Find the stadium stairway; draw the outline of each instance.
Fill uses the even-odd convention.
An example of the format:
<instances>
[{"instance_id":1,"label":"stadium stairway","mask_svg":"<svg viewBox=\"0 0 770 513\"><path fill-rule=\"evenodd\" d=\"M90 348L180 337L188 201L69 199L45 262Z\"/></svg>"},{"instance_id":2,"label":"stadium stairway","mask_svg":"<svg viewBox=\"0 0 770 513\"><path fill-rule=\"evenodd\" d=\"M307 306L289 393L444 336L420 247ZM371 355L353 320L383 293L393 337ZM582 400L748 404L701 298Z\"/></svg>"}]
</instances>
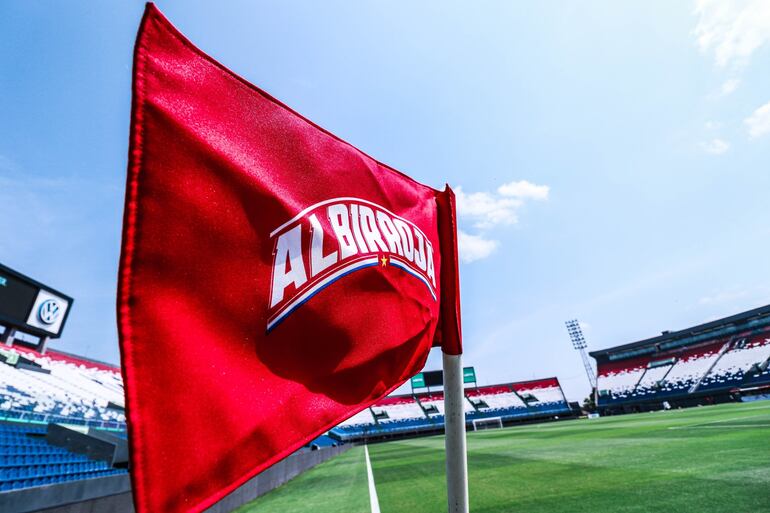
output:
<instances>
[{"instance_id":1,"label":"stadium stairway","mask_svg":"<svg viewBox=\"0 0 770 513\"><path fill-rule=\"evenodd\" d=\"M412 396L414 400L420 408L422 411L425 418L429 419L431 417L430 416L424 405L422 403L419 398L416 394L413 394Z\"/></svg>"},{"instance_id":2,"label":"stadium stairway","mask_svg":"<svg viewBox=\"0 0 770 513\"><path fill-rule=\"evenodd\" d=\"M631 392L633 393L634 392L638 389L640 385L644 380L647 375L650 368L648 365L644 370L635 384Z\"/></svg>"},{"instance_id":3,"label":"stadium stairway","mask_svg":"<svg viewBox=\"0 0 770 513\"><path fill-rule=\"evenodd\" d=\"M519 398L527 407L529 406L528 403L517 390L513 387L509 387L511 392Z\"/></svg>"},{"instance_id":4,"label":"stadium stairway","mask_svg":"<svg viewBox=\"0 0 770 513\"><path fill-rule=\"evenodd\" d=\"M480 411L479 408L479 404L475 403L465 392L464 396L465 400L469 403L473 409L474 412L477 413Z\"/></svg>"},{"instance_id":5,"label":"stadium stairway","mask_svg":"<svg viewBox=\"0 0 770 513\"><path fill-rule=\"evenodd\" d=\"M711 372L715 368L722 357L732 346L735 337L731 337L722 347L718 353L716 358L701 376L697 380L688 391L689 394L692 394L696 392L703 381Z\"/></svg>"}]
</instances>

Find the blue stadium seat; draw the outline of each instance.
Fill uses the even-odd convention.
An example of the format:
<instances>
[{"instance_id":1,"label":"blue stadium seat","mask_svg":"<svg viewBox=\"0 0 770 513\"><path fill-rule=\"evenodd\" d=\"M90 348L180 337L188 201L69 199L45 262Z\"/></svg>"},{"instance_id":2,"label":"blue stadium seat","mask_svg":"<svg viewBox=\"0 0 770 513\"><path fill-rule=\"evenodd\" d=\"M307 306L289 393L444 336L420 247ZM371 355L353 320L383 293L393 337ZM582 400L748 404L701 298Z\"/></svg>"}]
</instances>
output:
<instances>
[{"instance_id":1,"label":"blue stadium seat","mask_svg":"<svg viewBox=\"0 0 770 513\"><path fill-rule=\"evenodd\" d=\"M106 461L91 460L84 455L70 452L63 448L49 445L43 437L47 427L30 424L12 424L0 423L0 491L9 491L38 486L111 475L126 474L128 470L112 468Z\"/></svg>"}]
</instances>

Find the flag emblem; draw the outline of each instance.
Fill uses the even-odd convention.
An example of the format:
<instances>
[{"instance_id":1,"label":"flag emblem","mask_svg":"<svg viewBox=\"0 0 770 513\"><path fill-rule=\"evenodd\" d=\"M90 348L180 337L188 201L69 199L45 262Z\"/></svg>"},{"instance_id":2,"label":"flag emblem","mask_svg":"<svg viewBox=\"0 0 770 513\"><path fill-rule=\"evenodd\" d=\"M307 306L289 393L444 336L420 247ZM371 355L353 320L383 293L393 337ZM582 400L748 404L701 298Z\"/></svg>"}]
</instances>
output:
<instances>
[{"instance_id":1,"label":"flag emblem","mask_svg":"<svg viewBox=\"0 0 770 513\"><path fill-rule=\"evenodd\" d=\"M355 271L367 268L392 266L401 270L424 284L432 300L436 302L436 283L433 245L421 229L414 223L371 201L348 197L331 199L314 204L274 230L270 235L274 242L272 276L269 302L270 314L267 325L268 332L326 287Z\"/></svg>"}]
</instances>

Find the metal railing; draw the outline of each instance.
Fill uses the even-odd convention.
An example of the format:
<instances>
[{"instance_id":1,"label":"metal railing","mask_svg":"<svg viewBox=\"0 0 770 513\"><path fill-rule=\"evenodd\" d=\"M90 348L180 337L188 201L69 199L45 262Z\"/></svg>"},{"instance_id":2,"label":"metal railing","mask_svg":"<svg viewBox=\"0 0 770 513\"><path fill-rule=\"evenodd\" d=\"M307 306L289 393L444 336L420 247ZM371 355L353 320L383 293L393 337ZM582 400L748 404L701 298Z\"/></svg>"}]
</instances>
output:
<instances>
[{"instance_id":1,"label":"metal railing","mask_svg":"<svg viewBox=\"0 0 770 513\"><path fill-rule=\"evenodd\" d=\"M8 410L0 410L0 420L4 421L19 422L23 422L35 424L42 424L57 423L84 426L110 430L123 431L127 430L125 422L111 421L107 421L99 419L87 419L80 417L74 417L24 410L6 409Z\"/></svg>"}]
</instances>

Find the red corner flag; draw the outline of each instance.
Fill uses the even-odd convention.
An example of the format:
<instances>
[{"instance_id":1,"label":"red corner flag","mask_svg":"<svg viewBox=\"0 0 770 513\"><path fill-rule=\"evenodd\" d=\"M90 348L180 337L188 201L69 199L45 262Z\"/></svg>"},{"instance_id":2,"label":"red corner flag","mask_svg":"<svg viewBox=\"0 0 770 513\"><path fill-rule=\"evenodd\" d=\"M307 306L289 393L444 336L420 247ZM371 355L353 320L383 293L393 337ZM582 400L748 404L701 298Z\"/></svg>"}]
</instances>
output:
<instances>
[{"instance_id":1,"label":"red corner flag","mask_svg":"<svg viewBox=\"0 0 770 513\"><path fill-rule=\"evenodd\" d=\"M436 191L375 160L306 119L236 75L196 48L150 4L142 21L135 47L130 151L118 299L119 327L128 412L135 505L139 513L200 512L258 473L332 427L380 399L422 368L432 345L441 345L446 354L460 354L460 341L454 200L451 190Z\"/></svg>"}]
</instances>

